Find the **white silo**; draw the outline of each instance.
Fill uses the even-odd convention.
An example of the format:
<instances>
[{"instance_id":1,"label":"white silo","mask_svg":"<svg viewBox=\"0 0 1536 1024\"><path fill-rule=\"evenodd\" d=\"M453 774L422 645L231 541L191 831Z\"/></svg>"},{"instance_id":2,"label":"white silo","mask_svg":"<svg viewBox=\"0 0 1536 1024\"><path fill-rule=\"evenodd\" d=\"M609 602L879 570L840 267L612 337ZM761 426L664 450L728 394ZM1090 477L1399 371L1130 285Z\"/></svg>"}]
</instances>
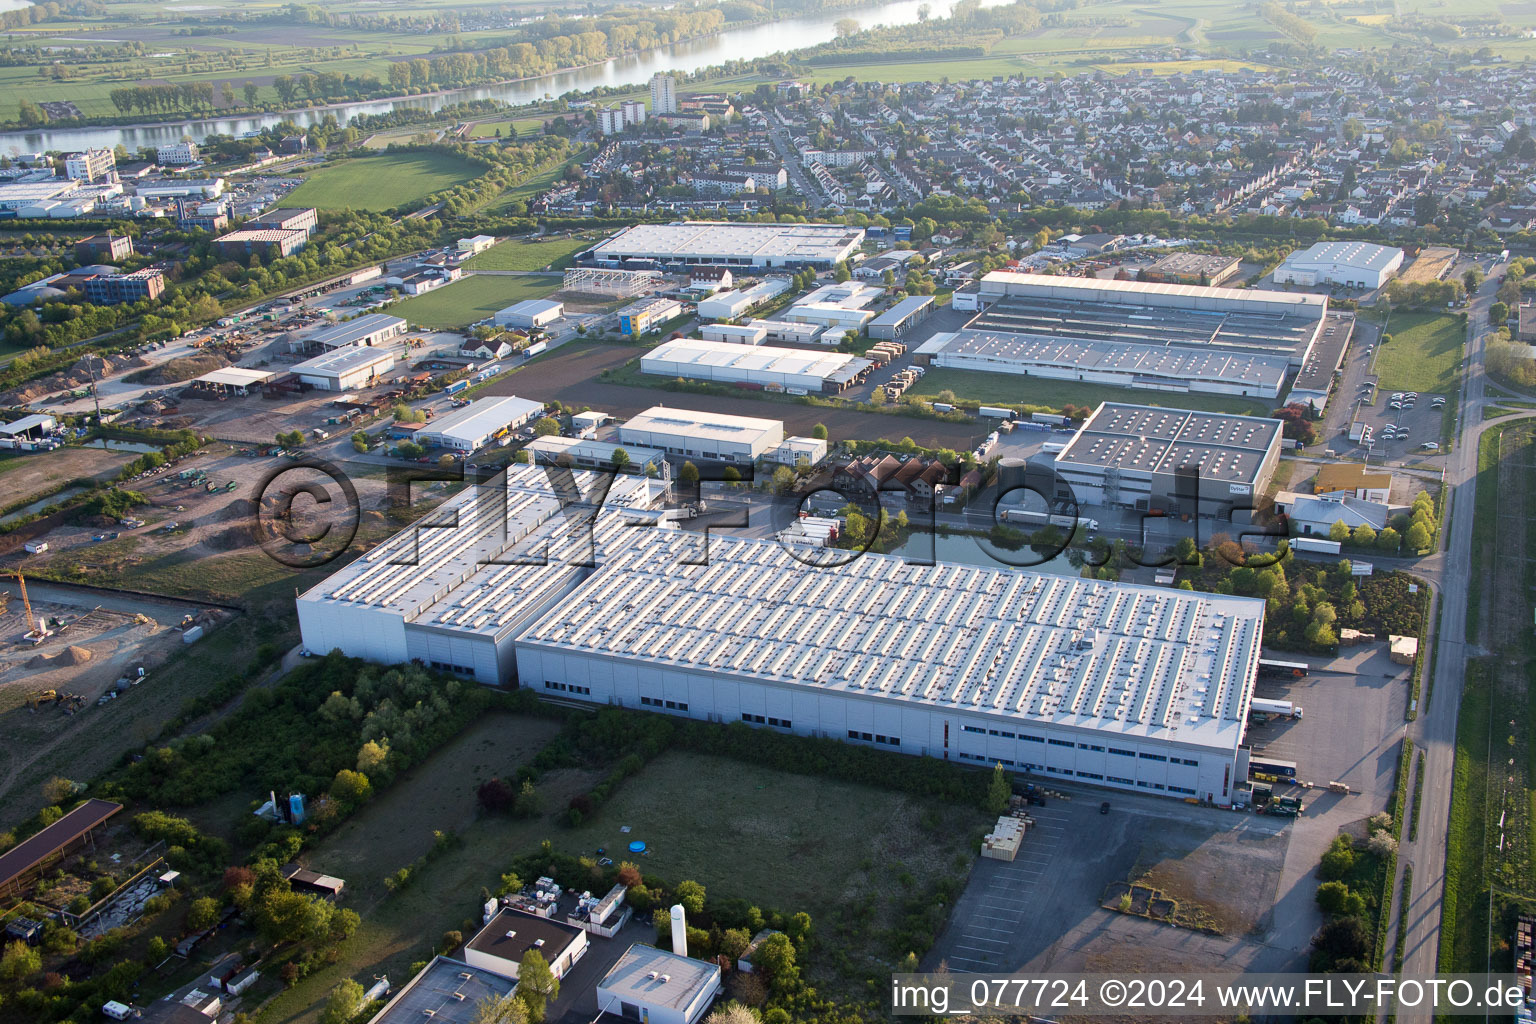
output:
<instances>
[{"instance_id":1,"label":"white silo","mask_svg":"<svg viewBox=\"0 0 1536 1024\"><path fill-rule=\"evenodd\" d=\"M688 956L687 939L687 931L684 907L679 904L674 904L670 910L672 949L675 954L681 956Z\"/></svg>"}]
</instances>

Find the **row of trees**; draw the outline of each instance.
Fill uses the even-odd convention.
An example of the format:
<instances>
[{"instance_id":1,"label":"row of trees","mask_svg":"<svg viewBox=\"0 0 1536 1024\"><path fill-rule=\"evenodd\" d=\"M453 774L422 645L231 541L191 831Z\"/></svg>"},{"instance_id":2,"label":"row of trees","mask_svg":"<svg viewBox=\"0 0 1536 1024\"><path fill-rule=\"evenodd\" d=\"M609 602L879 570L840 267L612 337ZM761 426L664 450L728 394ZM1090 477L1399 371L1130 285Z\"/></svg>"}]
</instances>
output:
<instances>
[{"instance_id":1,"label":"row of trees","mask_svg":"<svg viewBox=\"0 0 1536 1024\"><path fill-rule=\"evenodd\" d=\"M122 114L141 113L155 113L160 114L187 111L212 111L216 106L214 83L206 81L171 84L123 87L110 90L109 98L115 108Z\"/></svg>"}]
</instances>

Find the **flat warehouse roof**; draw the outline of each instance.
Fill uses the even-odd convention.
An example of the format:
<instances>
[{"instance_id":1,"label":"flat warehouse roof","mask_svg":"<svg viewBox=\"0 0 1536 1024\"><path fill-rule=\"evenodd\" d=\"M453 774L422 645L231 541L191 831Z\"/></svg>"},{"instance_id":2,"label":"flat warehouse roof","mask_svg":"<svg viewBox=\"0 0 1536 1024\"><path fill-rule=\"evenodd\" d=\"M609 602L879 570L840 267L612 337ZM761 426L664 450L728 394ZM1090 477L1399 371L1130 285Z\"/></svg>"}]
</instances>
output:
<instances>
[{"instance_id":1,"label":"flat warehouse roof","mask_svg":"<svg viewBox=\"0 0 1536 1024\"><path fill-rule=\"evenodd\" d=\"M869 362L861 357L836 352L818 352L765 345L751 345L690 339L678 339L659 346L642 356L642 371L648 364L657 365L674 364L704 367L719 367L748 372L757 371L825 378L830 378L852 366L855 373Z\"/></svg>"},{"instance_id":2,"label":"flat warehouse roof","mask_svg":"<svg viewBox=\"0 0 1536 1024\"><path fill-rule=\"evenodd\" d=\"M554 300L542 299L527 299L514 304L499 311L499 315L509 315L513 314L534 316L539 314L563 309L563 303Z\"/></svg>"},{"instance_id":3,"label":"flat warehouse roof","mask_svg":"<svg viewBox=\"0 0 1536 1024\"><path fill-rule=\"evenodd\" d=\"M393 363L394 358L391 352L366 346L359 347L355 346L335 349L291 366L290 372L305 375L339 375L385 362Z\"/></svg>"},{"instance_id":4,"label":"flat warehouse roof","mask_svg":"<svg viewBox=\"0 0 1536 1024\"><path fill-rule=\"evenodd\" d=\"M453 437L468 440L477 440L513 424L520 424L543 409L543 404L511 396L477 399L458 409L429 421L418 431L418 436Z\"/></svg>"},{"instance_id":5,"label":"flat warehouse roof","mask_svg":"<svg viewBox=\"0 0 1536 1024\"><path fill-rule=\"evenodd\" d=\"M1291 253L1284 261L1285 266L1296 268L1330 269L1342 267L1371 271L1386 270L1404 257L1403 249L1362 242L1348 241L1316 242L1306 249Z\"/></svg>"},{"instance_id":6,"label":"flat warehouse roof","mask_svg":"<svg viewBox=\"0 0 1536 1024\"><path fill-rule=\"evenodd\" d=\"M664 258L745 258L755 260L791 261L799 259L840 259L863 239L864 230L835 224L760 224L702 221L633 225L593 248L593 256L599 260L641 256Z\"/></svg>"},{"instance_id":7,"label":"flat warehouse roof","mask_svg":"<svg viewBox=\"0 0 1536 1024\"><path fill-rule=\"evenodd\" d=\"M748 678L790 687L962 713L1009 716L1021 724L1054 724L1229 752L1241 741L1259 650L1265 605L1261 600L1146 587L1010 569L945 564L918 567L894 556L866 555L828 569L807 565L775 542L662 531L631 533L620 546L604 548L595 572L516 641L520 645L653 667ZM696 563L707 541L708 564L686 564L685 550Z\"/></svg>"},{"instance_id":8,"label":"flat warehouse roof","mask_svg":"<svg viewBox=\"0 0 1536 1024\"><path fill-rule=\"evenodd\" d=\"M1080 301L1102 301L1164 306L1219 307L1227 304L1237 308L1288 310L1296 314L1319 318L1327 305L1326 296L1265 290L1073 277L994 270L981 278L981 289L984 294L1031 295L1064 297L1077 296Z\"/></svg>"},{"instance_id":9,"label":"flat warehouse roof","mask_svg":"<svg viewBox=\"0 0 1536 1024\"><path fill-rule=\"evenodd\" d=\"M931 305L933 301L932 296L914 296L904 299L874 319L869 326L873 327L882 326L898 326L912 315Z\"/></svg>"},{"instance_id":10,"label":"flat warehouse roof","mask_svg":"<svg viewBox=\"0 0 1536 1024\"><path fill-rule=\"evenodd\" d=\"M782 436L783 422L778 420L702 412L661 406L657 406L635 415L620 426L621 431L643 431L653 433L683 435L720 441L748 442L764 434L776 434Z\"/></svg>"},{"instance_id":11,"label":"flat warehouse roof","mask_svg":"<svg viewBox=\"0 0 1536 1024\"><path fill-rule=\"evenodd\" d=\"M195 381L228 386L249 386L262 383L274 376L274 372L234 367L227 367L196 377Z\"/></svg>"},{"instance_id":12,"label":"flat warehouse roof","mask_svg":"<svg viewBox=\"0 0 1536 1024\"><path fill-rule=\"evenodd\" d=\"M721 972L718 966L650 946L633 944L619 959L597 985L622 1000L648 1006L664 1006L679 1010L686 1009L717 983Z\"/></svg>"},{"instance_id":13,"label":"flat warehouse roof","mask_svg":"<svg viewBox=\"0 0 1536 1024\"><path fill-rule=\"evenodd\" d=\"M1215 310L1172 307L1150 307L1094 301L1087 302L1051 297L1004 296L969 322L968 329L1013 333L1021 336L1244 352L1260 355L1283 355L1294 362L1300 360L1318 331L1318 319L1235 310Z\"/></svg>"},{"instance_id":14,"label":"flat warehouse roof","mask_svg":"<svg viewBox=\"0 0 1536 1024\"><path fill-rule=\"evenodd\" d=\"M424 1020L436 1024L474 1024L480 1013L481 1004L488 1000L500 1000L510 997L516 984L512 979L439 955L390 999L380 1011L371 1018L369 1024L423 1024Z\"/></svg>"},{"instance_id":15,"label":"flat warehouse roof","mask_svg":"<svg viewBox=\"0 0 1536 1024\"><path fill-rule=\"evenodd\" d=\"M1283 427L1280 420L1229 414L1199 412L1106 402L1089 417L1057 458L1057 465L1071 464L1169 475L1181 469L1197 469L1201 478L1253 484L1270 449L1276 443Z\"/></svg>"},{"instance_id":16,"label":"flat warehouse roof","mask_svg":"<svg viewBox=\"0 0 1536 1024\"><path fill-rule=\"evenodd\" d=\"M581 504L581 497L602 495L605 508L650 507L652 483L646 477L575 470L569 476L541 467L514 465L503 475L461 491L414 526L402 530L301 595L299 604L332 605L372 609L416 624L493 637L530 607L574 584L592 542L609 531L621 534L629 529L619 516L604 517L589 531L590 518L560 516L563 505ZM508 553L521 540L540 546L539 556L517 559Z\"/></svg>"},{"instance_id":17,"label":"flat warehouse roof","mask_svg":"<svg viewBox=\"0 0 1536 1024\"><path fill-rule=\"evenodd\" d=\"M403 319L385 314L370 314L317 331L307 339L311 343L324 345L330 347L349 345L385 329L403 329L407 323Z\"/></svg>"},{"instance_id":18,"label":"flat warehouse roof","mask_svg":"<svg viewBox=\"0 0 1536 1024\"><path fill-rule=\"evenodd\" d=\"M1005 373L1010 367L1025 371L1032 366L1113 373L1166 381L1216 381L1247 384L1255 387L1278 389L1284 380L1289 363L1288 357L1122 343L1105 340L1074 340L1034 337L968 329L962 331L936 334L917 350L922 354L965 358L969 367L989 362Z\"/></svg>"}]
</instances>

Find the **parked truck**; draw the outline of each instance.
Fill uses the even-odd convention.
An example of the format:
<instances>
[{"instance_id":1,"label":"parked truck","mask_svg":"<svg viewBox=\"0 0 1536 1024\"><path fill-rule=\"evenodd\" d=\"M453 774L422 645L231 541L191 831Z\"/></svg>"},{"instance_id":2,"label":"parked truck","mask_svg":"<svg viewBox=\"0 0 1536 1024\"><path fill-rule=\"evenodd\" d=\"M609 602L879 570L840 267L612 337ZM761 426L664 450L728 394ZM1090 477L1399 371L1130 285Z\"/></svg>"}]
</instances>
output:
<instances>
[{"instance_id":1,"label":"parked truck","mask_svg":"<svg viewBox=\"0 0 1536 1024\"><path fill-rule=\"evenodd\" d=\"M449 395L455 395L467 389L469 385L468 380L459 380L450 384L443 389L443 393Z\"/></svg>"},{"instance_id":2,"label":"parked truck","mask_svg":"<svg viewBox=\"0 0 1536 1024\"><path fill-rule=\"evenodd\" d=\"M1013 418L1014 412L1011 408L982 406L978 410L978 415L983 418L995 418L1005 420L1009 420Z\"/></svg>"},{"instance_id":3,"label":"parked truck","mask_svg":"<svg viewBox=\"0 0 1536 1024\"><path fill-rule=\"evenodd\" d=\"M1315 537L1297 537L1289 540L1289 545L1298 551L1338 555L1341 551L1341 542Z\"/></svg>"},{"instance_id":4,"label":"parked truck","mask_svg":"<svg viewBox=\"0 0 1536 1024\"><path fill-rule=\"evenodd\" d=\"M1069 530L1080 524L1089 531L1096 531L1100 528L1097 520L1075 517L1069 514L1049 513L1016 509L1004 509L1001 514L1004 522L1038 526L1049 525Z\"/></svg>"},{"instance_id":5,"label":"parked truck","mask_svg":"<svg viewBox=\"0 0 1536 1024\"><path fill-rule=\"evenodd\" d=\"M1303 718L1303 708L1287 700L1281 700L1267 699L1255 697L1251 702L1250 712L1272 715L1280 717L1299 719Z\"/></svg>"}]
</instances>

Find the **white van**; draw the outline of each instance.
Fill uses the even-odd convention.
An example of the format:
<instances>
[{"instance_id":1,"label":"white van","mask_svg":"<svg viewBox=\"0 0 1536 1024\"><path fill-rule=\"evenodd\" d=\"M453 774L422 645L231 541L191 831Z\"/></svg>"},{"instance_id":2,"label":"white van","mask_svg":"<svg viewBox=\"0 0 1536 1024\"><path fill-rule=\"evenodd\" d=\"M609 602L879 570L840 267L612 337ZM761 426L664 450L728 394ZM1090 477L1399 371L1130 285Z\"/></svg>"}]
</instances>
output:
<instances>
[{"instance_id":1,"label":"white van","mask_svg":"<svg viewBox=\"0 0 1536 1024\"><path fill-rule=\"evenodd\" d=\"M131 1007L116 1001L108 1001L102 1007L102 1013L115 1020L126 1021L134 1015Z\"/></svg>"}]
</instances>

